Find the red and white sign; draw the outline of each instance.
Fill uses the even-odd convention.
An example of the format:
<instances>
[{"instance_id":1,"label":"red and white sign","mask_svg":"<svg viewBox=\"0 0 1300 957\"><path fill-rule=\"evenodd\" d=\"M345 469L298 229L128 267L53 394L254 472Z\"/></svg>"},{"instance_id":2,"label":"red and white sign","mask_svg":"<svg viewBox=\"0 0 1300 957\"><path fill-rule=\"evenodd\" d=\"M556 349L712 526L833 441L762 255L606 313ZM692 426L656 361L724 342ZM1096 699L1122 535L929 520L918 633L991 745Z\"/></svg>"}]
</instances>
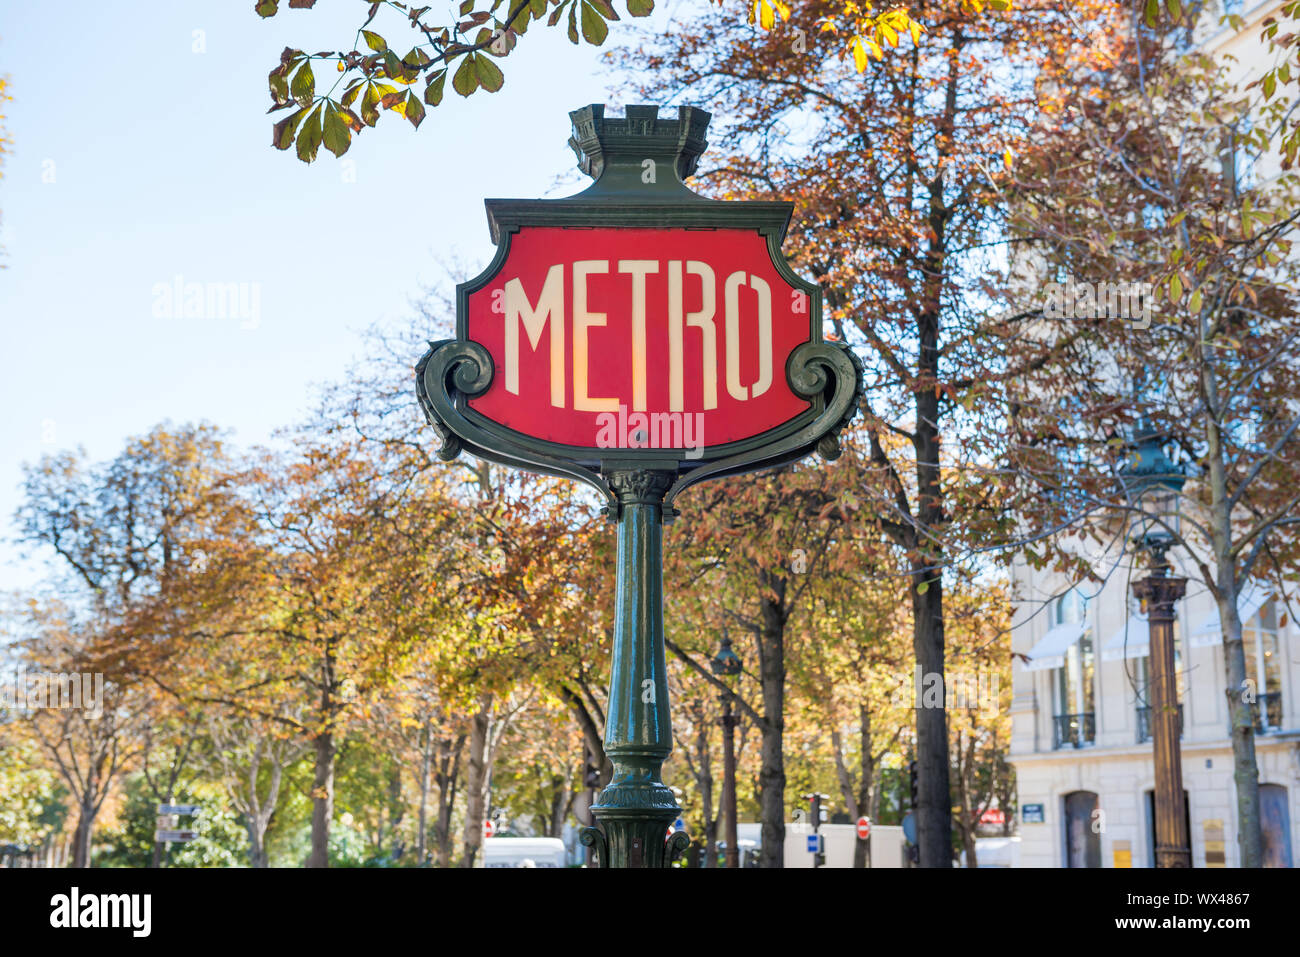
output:
<instances>
[{"instance_id":1,"label":"red and white sign","mask_svg":"<svg viewBox=\"0 0 1300 957\"><path fill-rule=\"evenodd\" d=\"M484 820L484 838L490 838L494 836L496 831L496 826L494 822L490 820Z\"/></svg>"},{"instance_id":2,"label":"red and white sign","mask_svg":"<svg viewBox=\"0 0 1300 957\"><path fill-rule=\"evenodd\" d=\"M868 817L862 816L856 821L856 833L858 838L865 841L870 838L871 825Z\"/></svg>"},{"instance_id":3,"label":"red and white sign","mask_svg":"<svg viewBox=\"0 0 1300 957\"><path fill-rule=\"evenodd\" d=\"M980 825L1001 826L1005 824L1005 814L1000 808L990 808L982 813L979 820Z\"/></svg>"},{"instance_id":4,"label":"red and white sign","mask_svg":"<svg viewBox=\"0 0 1300 957\"><path fill-rule=\"evenodd\" d=\"M804 291L790 285L773 264L765 237L755 230L737 229L524 227L512 236L506 261L484 285L467 296L466 336L488 350L496 370L488 391L468 401L472 411L524 435L581 448L692 448L721 445L764 433L809 410L810 402L791 391L786 379L786 363L794 348L811 339L810 299Z\"/></svg>"}]
</instances>

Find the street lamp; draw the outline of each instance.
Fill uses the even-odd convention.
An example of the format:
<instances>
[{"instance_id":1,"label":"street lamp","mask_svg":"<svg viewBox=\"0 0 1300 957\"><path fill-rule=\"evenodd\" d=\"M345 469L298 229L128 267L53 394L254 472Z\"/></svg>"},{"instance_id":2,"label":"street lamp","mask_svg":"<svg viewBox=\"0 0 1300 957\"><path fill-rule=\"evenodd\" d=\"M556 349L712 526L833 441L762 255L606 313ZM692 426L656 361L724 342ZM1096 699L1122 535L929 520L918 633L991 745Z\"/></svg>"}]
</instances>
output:
<instances>
[{"instance_id":1,"label":"street lamp","mask_svg":"<svg viewBox=\"0 0 1300 957\"><path fill-rule=\"evenodd\" d=\"M710 662L713 672L725 681L729 687L720 696L723 711L720 723L723 729L724 757L724 784L723 807L725 815L725 867L737 869L740 865L737 831L736 774L734 743L734 730L736 722L732 708L733 691L730 680L741 674L743 669L742 661L731 647L731 641L725 630L720 649Z\"/></svg>"},{"instance_id":2,"label":"street lamp","mask_svg":"<svg viewBox=\"0 0 1300 957\"><path fill-rule=\"evenodd\" d=\"M1138 510L1131 525L1134 544L1151 559L1151 574L1133 584L1133 592L1146 608L1150 635L1149 647L1151 732L1155 773L1154 799L1156 867L1186 868L1191 866L1190 837L1187 827L1181 765L1180 724L1174 658L1174 603L1185 594L1186 578L1171 576L1167 553L1175 543L1179 530L1179 505L1186 475L1164 452L1161 436L1144 418L1133 437L1132 458L1121 470L1121 479L1131 505Z\"/></svg>"}]
</instances>

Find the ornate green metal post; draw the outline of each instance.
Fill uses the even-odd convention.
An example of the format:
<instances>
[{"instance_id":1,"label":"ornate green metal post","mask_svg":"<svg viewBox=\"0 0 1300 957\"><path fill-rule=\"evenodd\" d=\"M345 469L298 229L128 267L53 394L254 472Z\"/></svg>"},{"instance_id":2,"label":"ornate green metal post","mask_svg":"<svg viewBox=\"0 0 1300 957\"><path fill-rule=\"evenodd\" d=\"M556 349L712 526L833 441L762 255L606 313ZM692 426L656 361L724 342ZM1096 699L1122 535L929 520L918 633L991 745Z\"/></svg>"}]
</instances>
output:
<instances>
[{"instance_id":1,"label":"ornate green metal post","mask_svg":"<svg viewBox=\"0 0 1300 957\"><path fill-rule=\"evenodd\" d=\"M604 744L614 772L581 836L601 867L664 867L690 844L685 833L664 834L681 811L659 775L672 746L664 647L662 529L680 492L699 482L792 463L816 452L829 461L839 456L838 434L855 417L861 393L862 364L843 343L823 341L821 287L795 274L780 249L794 207L788 202L710 200L686 187L706 144L709 113L691 106L663 116L657 107L629 105L623 117L608 117L598 103L573 112L570 144L593 184L577 195L559 200L490 199L485 202L497 256L482 274L457 286L456 338L433 342L416 367L416 395L440 441L439 456L447 461L465 452L505 466L580 480L600 492L618 529L616 621ZM738 369L753 343L754 379L741 383ZM587 392L595 362L601 363L603 398ZM647 379L664 374L658 394Z\"/></svg>"},{"instance_id":2,"label":"ornate green metal post","mask_svg":"<svg viewBox=\"0 0 1300 957\"><path fill-rule=\"evenodd\" d=\"M666 830L681 813L672 793L660 778L661 768L672 747L664 640L662 550L663 499L674 478L674 473L640 470L610 472L609 483L616 496L618 513L615 622L608 711L604 741L606 753L613 764L613 776L592 811L601 827L586 829L581 840L596 847L602 867L666 867L689 842L683 833L666 840Z\"/></svg>"}]
</instances>

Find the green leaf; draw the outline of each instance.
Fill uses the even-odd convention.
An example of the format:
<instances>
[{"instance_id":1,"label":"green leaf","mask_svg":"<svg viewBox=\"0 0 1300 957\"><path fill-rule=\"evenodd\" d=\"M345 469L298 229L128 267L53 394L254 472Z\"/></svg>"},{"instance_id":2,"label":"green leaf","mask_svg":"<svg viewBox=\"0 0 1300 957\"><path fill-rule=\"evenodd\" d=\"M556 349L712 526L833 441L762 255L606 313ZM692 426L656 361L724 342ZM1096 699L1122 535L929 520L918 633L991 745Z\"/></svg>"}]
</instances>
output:
<instances>
[{"instance_id":1,"label":"green leaf","mask_svg":"<svg viewBox=\"0 0 1300 957\"><path fill-rule=\"evenodd\" d=\"M1155 27L1157 23L1159 14L1159 0L1145 0L1144 18L1148 27Z\"/></svg>"},{"instance_id":2,"label":"green leaf","mask_svg":"<svg viewBox=\"0 0 1300 957\"><path fill-rule=\"evenodd\" d=\"M1180 0L1166 0L1167 6L1172 19L1176 22L1181 21L1182 17L1182 9Z\"/></svg>"},{"instance_id":3,"label":"green leaf","mask_svg":"<svg viewBox=\"0 0 1300 957\"><path fill-rule=\"evenodd\" d=\"M435 107L439 105L443 99L447 70L440 71L430 80L426 86L423 99L428 104Z\"/></svg>"},{"instance_id":4,"label":"green leaf","mask_svg":"<svg viewBox=\"0 0 1300 957\"><path fill-rule=\"evenodd\" d=\"M415 92L412 90L407 92L407 96L404 114L406 119L417 129L425 117L426 111L423 103L416 97Z\"/></svg>"},{"instance_id":5,"label":"green leaf","mask_svg":"<svg viewBox=\"0 0 1300 957\"><path fill-rule=\"evenodd\" d=\"M1195 314L1199 314L1202 304L1202 294L1199 288L1190 295L1188 307L1191 313Z\"/></svg>"},{"instance_id":6,"label":"green leaf","mask_svg":"<svg viewBox=\"0 0 1300 957\"><path fill-rule=\"evenodd\" d=\"M1271 98L1276 88L1276 74L1271 71L1263 77L1263 91L1266 100Z\"/></svg>"},{"instance_id":7,"label":"green leaf","mask_svg":"<svg viewBox=\"0 0 1300 957\"><path fill-rule=\"evenodd\" d=\"M293 144L294 136L298 126L306 115L306 110L300 109L273 125L273 146L280 150L286 150Z\"/></svg>"},{"instance_id":8,"label":"green leaf","mask_svg":"<svg viewBox=\"0 0 1300 957\"><path fill-rule=\"evenodd\" d=\"M477 87L479 82L474 62L475 57L471 55L463 58L461 63L453 77L452 83L454 91L467 98Z\"/></svg>"},{"instance_id":9,"label":"green leaf","mask_svg":"<svg viewBox=\"0 0 1300 957\"><path fill-rule=\"evenodd\" d=\"M322 140L324 147L338 157L342 156L350 146L351 130L349 125L332 103L326 103L323 119L323 133Z\"/></svg>"},{"instance_id":10,"label":"green leaf","mask_svg":"<svg viewBox=\"0 0 1300 957\"><path fill-rule=\"evenodd\" d=\"M401 61L403 66L413 71L420 69L430 63L430 58L426 52L417 47L411 50Z\"/></svg>"},{"instance_id":11,"label":"green leaf","mask_svg":"<svg viewBox=\"0 0 1300 957\"><path fill-rule=\"evenodd\" d=\"M918 584L915 589L917 594L925 594L928 590L929 586L929 582L923 582Z\"/></svg>"},{"instance_id":12,"label":"green leaf","mask_svg":"<svg viewBox=\"0 0 1300 957\"><path fill-rule=\"evenodd\" d=\"M579 39L576 23L576 9L578 4L578 0L570 0L567 30L568 37L573 44L578 45Z\"/></svg>"},{"instance_id":13,"label":"green leaf","mask_svg":"<svg viewBox=\"0 0 1300 957\"><path fill-rule=\"evenodd\" d=\"M591 45L602 45L608 34L608 27L605 20L594 6L585 2L582 5L582 35Z\"/></svg>"},{"instance_id":14,"label":"green leaf","mask_svg":"<svg viewBox=\"0 0 1300 957\"><path fill-rule=\"evenodd\" d=\"M1179 276L1175 273L1171 278L1169 282L1169 294L1171 302L1177 302L1181 299L1183 292L1183 285Z\"/></svg>"},{"instance_id":15,"label":"green leaf","mask_svg":"<svg viewBox=\"0 0 1300 957\"><path fill-rule=\"evenodd\" d=\"M464 16L470 13L474 8L475 4L475 0L463 0L459 8L459 15Z\"/></svg>"},{"instance_id":16,"label":"green leaf","mask_svg":"<svg viewBox=\"0 0 1300 957\"><path fill-rule=\"evenodd\" d=\"M627 7L629 14L633 17L644 17L650 15L654 9L654 0L627 0Z\"/></svg>"},{"instance_id":17,"label":"green leaf","mask_svg":"<svg viewBox=\"0 0 1300 957\"><path fill-rule=\"evenodd\" d=\"M278 6L278 0L259 0L255 5L255 10L258 15L263 18L269 18L276 14Z\"/></svg>"},{"instance_id":18,"label":"green leaf","mask_svg":"<svg viewBox=\"0 0 1300 957\"><path fill-rule=\"evenodd\" d=\"M323 104L316 107L307 118L298 132L296 146L297 155L302 162L310 163L315 160L322 138L321 116Z\"/></svg>"},{"instance_id":19,"label":"green leaf","mask_svg":"<svg viewBox=\"0 0 1300 957\"><path fill-rule=\"evenodd\" d=\"M290 89L293 97L298 104L306 109L314 99L314 76L309 59L303 65L295 75L292 81Z\"/></svg>"},{"instance_id":20,"label":"green leaf","mask_svg":"<svg viewBox=\"0 0 1300 957\"><path fill-rule=\"evenodd\" d=\"M491 92L498 92L503 86L503 75L501 70L489 57L478 55L475 58L475 68L478 79L483 88Z\"/></svg>"},{"instance_id":21,"label":"green leaf","mask_svg":"<svg viewBox=\"0 0 1300 957\"><path fill-rule=\"evenodd\" d=\"M530 7L532 15L534 19L539 19L545 14L547 7L547 0L530 0Z\"/></svg>"},{"instance_id":22,"label":"green leaf","mask_svg":"<svg viewBox=\"0 0 1300 957\"><path fill-rule=\"evenodd\" d=\"M386 41L382 36L374 32L366 30L362 30L362 34L365 41L371 50L381 54L386 52L388 48Z\"/></svg>"},{"instance_id":23,"label":"green leaf","mask_svg":"<svg viewBox=\"0 0 1300 957\"><path fill-rule=\"evenodd\" d=\"M384 54L385 68L389 77L401 83L409 84L415 81L417 75L412 71L408 80L408 70L394 52L390 50Z\"/></svg>"},{"instance_id":24,"label":"green leaf","mask_svg":"<svg viewBox=\"0 0 1300 957\"><path fill-rule=\"evenodd\" d=\"M606 21L617 21L620 19L616 11L608 0L586 0L586 2L593 6Z\"/></svg>"},{"instance_id":25,"label":"green leaf","mask_svg":"<svg viewBox=\"0 0 1300 957\"><path fill-rule=\"evenodd\" d=\"M342 98L342 103L344 107L350 107L365 86L365 81L358 77L345 91Z\"/></svg>"},{"instance_id":26,"label":"green leaf","mask_svg":"<svg viewBox=\"0 0 1300 957\"><path fill-rule=\"evenodd\" d=\"M367 87L361 103L361 117L364 123L371 127L375 126L379 117L378 106L381 95L376 84L370 83Z\"/></svg>"}]
</instances>

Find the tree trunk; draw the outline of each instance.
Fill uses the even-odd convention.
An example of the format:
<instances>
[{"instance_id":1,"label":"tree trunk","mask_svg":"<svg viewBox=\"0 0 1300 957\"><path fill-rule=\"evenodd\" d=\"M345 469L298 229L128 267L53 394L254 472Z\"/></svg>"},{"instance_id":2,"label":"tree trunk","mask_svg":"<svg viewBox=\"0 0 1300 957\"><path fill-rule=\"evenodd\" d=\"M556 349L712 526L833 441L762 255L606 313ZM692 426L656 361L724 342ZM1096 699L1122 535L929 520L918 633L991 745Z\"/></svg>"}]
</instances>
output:
<instances>
[{"instance_id":1,"label":"tree trunk","mask_svg":"<svg viewBox=\"0 0 1300 957\"><path fill-rule=\"evenodd\" d=\"M1220 592L1222 597L1218 603L1224 635L1224 660L1226 676L1226 693L1230 720L1237 812L1240 867L1257 868L1262 866L1263 857L1259 781L1255 742L1254 716L1252 712L1252 700L1257 702L1266 689L1262 686L1249 689L1241 620L1236 606L1237 590L1229 587Z\"/></svg>"},{"instance_id":2,"label":"tree trunk","mask_svg":"<svg viewBox=\"0 0 1300 957\"><path fill-rule=\"evenodd\" d=\"M941 684L938 703L920 701L916 709L918 798L916 821L921 867L952 867L952 847L948 736ZM937 570L913 566L914 653L923 678L923 688L929 687L930 675L944 676L944 625L942 617L942 580ZM918 594L918 587L925 585L924 591Z\"/></svg>"},{"instance_id":3,"label":"tree trunk","mask_svg":"<svg viewBox=\"0 0 1300 957\"><path fill-rule=\"evenodd\" d=\"M760 811L762 826L761 866L767 868L782 868L784 863L785 772L783 751L785 662L784 657L784 638L785 618L784 607L785 579L760 571L762 628L759 635L758 646L763 705L763 720L761 730Z\"/></svg>"},{"instance_id":4,"label":"tree trunk","mask_svg":"<svg viewBox=\"0 0 1300 957\"><path fill-rule=\"evenodd\" d=\"M485 695L480 698L480 708L473 718L471 724L466 794L466 816L464 829L462 867L472 868L482 847L486 807L490 736L490 727L492 695Z\"/></svg>"},{"instance_id":5,"label":"tree trunk","mask_svg":"<svg viewBox=\"0 0 1300 957\"><path fill-rule=\"evenodd\" d=\"M313 803L311 833L311 849L307 864L310 868L324 868L329 866L328 843L334 805L334 781L336 757L336 745L332 731L326 730L319 734L315 742L315 769L312 794Z\"/></svg>"},{"instance_id":6,"label":"tree trunk","mask_svg":"<svg viewBox=\"0 0 1300 957\"><path fill-rule=\"evenodd\" d=\"M1236 604L1242 581L1238 580L1236 559L1233 552L1232 504L1229 492L1221 423L1227 420L1215 370L1216 360L1207 350L1214 349L1207 312L1203 310L1200 320L1200 371L1202 392L1206 408L1206 467L1211 500L1209 511L1210 536L1215 562L1217 601L1223 635L1224 660L1236 790L1240 867L1261 868L1263 855L1260 813L1258 771L1250 697L1258 697L1267 687L1254 688L1255 696L1247 695L1247 675L1239 612ZM1256 675L1262 683L1266 676Z\"/></svg>"},{"instance_id":7,"label":"tree trunk","mask_svg":"<svg viewBox=\"0 0 1300 957\"><path fill-rule=\"evenodd\" d=\"M549 817L547 821L546 836L554 838L561 838L563 830L564 822L573 801L573 793L570 786L570 777L554 777Z\"/></svg>"},{"instance_id":8,"label":"tree trunk","mask_svg":"<svg viewBox=\"0 0 1300 957\"><path fill-rule=\"evenodd\" d=\"M77 868L86 868L90 866L91 854L91 838L95 814L94 806L83 801L79 804L78 819L74 838L72 867Z\"/></svg>"},{"instance_id":9,"label":"tree trunk","mask_svg":"<svg viewBox=\"0 0 1300 957\"><path fill-rule=\"evenodd\" d=\"M427 833L427 811L429 791L431 790L433 738L431 722L426 718L422 729L420 774L418 779L419 795L416 856L417 864L422 866L428 864Z\"/></svg>"},{"instance_id":10,"label":"tree trunk","mask_svg":"<svg viewBox=\"0 0 1300 957\"><path fill-rule=\"evenodd\" d=\"M440 739L437 779L439 789L437 819L435 826L438 866L443 868L452 866L453 846L452 817L459 785L461 759L467 735L462 733L453 738Z\"/></svg>"},{"instance_id":11,"label":"tree trunk","mask_svg":"<svg viewBox=\"0 0 1300 957\"><path fill-rule=\"evenodd\" d=\"M700 764L698 783L702 814L705 827L704 844L705 855L704 868L717 868L717 822L713 807L713 785L707 728L703 718L703 708L697 716L698 726L696 746Z\"/></svg>"},{"instance_id":12,"label":"tree trunk","mask_svg":"<svg viewBox=\"0 0 1300 957\"><path fill-rule=\"evenodd\" d=\"M251 867L257 869L268 867L268 860L264 842L265 836L265 827L258 818L252 815L245 815L246 829L249 845L248 853Z\"/></svg>"}]
</instances>

